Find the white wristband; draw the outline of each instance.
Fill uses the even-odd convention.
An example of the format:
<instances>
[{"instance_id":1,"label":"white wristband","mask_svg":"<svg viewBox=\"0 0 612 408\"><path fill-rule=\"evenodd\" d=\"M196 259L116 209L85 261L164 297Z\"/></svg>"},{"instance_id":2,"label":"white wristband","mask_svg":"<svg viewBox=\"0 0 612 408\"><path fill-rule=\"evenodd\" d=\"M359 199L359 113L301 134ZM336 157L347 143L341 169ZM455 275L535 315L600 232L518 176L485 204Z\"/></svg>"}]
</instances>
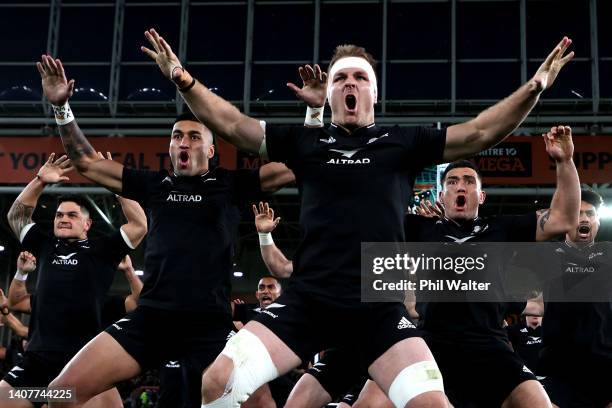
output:
<instances>
[{"instance_id":1,"label":"white wristband","mask_svg":"<svg viewBox=\"0 0 612 408\"><path fill-rule=\"evenodd\" d=\"M306 115L304 125L308 127L323 127L323 122L324 106L320 107L312 108L308 106L306 111Z\"/></svg>"},{"instance_id":2,"label":"white wristband","mask_svg":"<svg viewBox=\"0 0 612 408\"><path fill-rule=\"evenodd\" d=\"M264 246L273 245L274 243L272 236L273 235L269 232L267 233L258 233L259 237L260 246Z\"/></svg>"},{"instance_id":3,"label":"white wristband","mask_svg":"<svg viewBox=\"0 0 612 408\"><path fill-rule=\"evenodd\" d=\"M61 106L52 105L52 107L57 125L65 125L71 122L75 119L68 102Z\"/></svg>"},{"instance_id":4,"label":"white wristband","mask_svg":"<svg viewBox=\"0 0 612 408\"><path fill-rule=\"evenodd\" d=\"M26 281L27 279L28 274L22 274L20 270L17 270L14 276L14 279L21 281Z\"/></svg>"}]
</instances>

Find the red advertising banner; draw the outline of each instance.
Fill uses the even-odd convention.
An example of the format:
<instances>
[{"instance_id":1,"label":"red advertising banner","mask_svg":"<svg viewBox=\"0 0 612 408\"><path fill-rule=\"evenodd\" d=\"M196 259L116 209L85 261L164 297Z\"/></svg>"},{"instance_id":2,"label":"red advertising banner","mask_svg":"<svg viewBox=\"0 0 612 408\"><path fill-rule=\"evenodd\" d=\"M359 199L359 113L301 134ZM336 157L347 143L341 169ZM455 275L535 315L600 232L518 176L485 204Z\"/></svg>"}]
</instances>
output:
<instances>
[{"instance_id":1,"label":"red advertising banner","mask_svg":"<svg viewBox=\"0 0 612 408\"><path fill-rule=\"evenodd\" d=\"M58 136L53 137L0 137L0 183L7 184L20 184L29 182L43 163L47 160L50 153L55 152L57 156L65 153ZM89 140L95 149L104 153L108 151L112 153L113 159L131 168L157 170L171 168L168 150L170 137L90 137ZM236 168L236 150L230 145L220 140L216 147L221 166L229 168ZM76 172L68 174L71 183L87 183L88 181Z\"/></svg>"},{"instance_id":2,"label":"red advertising banner","mask_svg":"<svg viewBox=\"0 0 612 408\"><path fill-rule=\"evenodd\" d=\"M486 185L555 184L555 165L546 153L543 140L540 136L513 136L495 147L480 153L472 159L484 174ZM50 153L62 154L63 150L59 137L0 137L0 183L7 184L26 183L30 181L39 167L46 161ZM114 159L128 167L155 170L171 167L168 152L169 137L91 137L90 141L96 149L103 152L110 151ZM575 153L574 158L582 183L612 183L612 136L574 136ZM217 151L219 155L219 164L226 168L257 168L264 162L258 157L237 152L235 148L217 138ZM83 183L88 182L76 173L70 175L72 183Z\"/></svg>"},{"instance_id":3,"label":"red advertising banner","mask_svg":"<svg viewBox=\"0 0 612 408\"><path fill-rule=\"evenodd\" d=\"M483 151L472 159L481 171L487 185L546 184L554 184L556 180L555 165L546 152L543 139L539 136L513 136L493 148ZM574 160L582 183L612 183L612 136L574 136Z\"/></svg>"}]
</instances>

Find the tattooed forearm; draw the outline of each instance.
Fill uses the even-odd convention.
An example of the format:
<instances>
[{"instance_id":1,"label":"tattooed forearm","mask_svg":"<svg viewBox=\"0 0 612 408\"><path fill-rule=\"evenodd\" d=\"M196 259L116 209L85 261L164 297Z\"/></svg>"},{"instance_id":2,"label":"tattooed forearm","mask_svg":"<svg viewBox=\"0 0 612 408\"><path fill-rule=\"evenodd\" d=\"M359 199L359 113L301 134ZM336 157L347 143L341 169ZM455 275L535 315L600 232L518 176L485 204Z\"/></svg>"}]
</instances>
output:
<instances>
[{"instance_id":1,"label":"tattooed forearm","mask_svg":"<svg viewBox=\"0 0 612 408\"><path fill-rule=\"evenodd\" d=\"M66 125L59 126L60 134L65 151L72 162L78 167L79 161L85 156L95 155L95 151L77 124L74 121Z\"/></svg>"},{"instance_id":2,"label":"tattooed forearm","mask_svg":"<svg viewBox=\"0 0 612 408\"><path fill-rule=\"evenodd\" d=\"M547 210L541 210L537 211L537 212L539 219L539 226L542 231L544 231L545 226L548 221L550 217L550 209L545 209Z\"/></svg>"},{"instance_id":3,"label":"tattooed forearm","mask_svg":"<svg viewBox=\"0 0 612 408\"><path fill-rule=\"evenodd\" d=\"M32 215L34 211L34 207L25 204L18 200L16 200L12 205L7 215L9 224L15 235L19 237L22 229L28 224L32 223Z\"/></svg>"}]
</instances>

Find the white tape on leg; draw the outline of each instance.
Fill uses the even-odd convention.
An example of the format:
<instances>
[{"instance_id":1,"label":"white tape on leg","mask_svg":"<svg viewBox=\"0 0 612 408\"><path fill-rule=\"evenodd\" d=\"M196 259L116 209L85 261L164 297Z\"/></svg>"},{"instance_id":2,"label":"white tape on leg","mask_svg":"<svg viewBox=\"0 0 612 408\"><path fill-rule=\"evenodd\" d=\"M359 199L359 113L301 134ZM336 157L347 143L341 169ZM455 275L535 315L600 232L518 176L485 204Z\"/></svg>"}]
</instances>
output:
<instances>
[{"instance_id":1,"label":"white tape on leg","mask_svg":"<svg viewBox=\"0 0 612 408\"><path fill-rule=\"evenodd\" d=\"M232 360L234 367L223 396L216 400L206 404L202 404L202 408L237 408L257 389L262 385L278 377L278 371L272 360L270 355L262 341L255 335L247 330L242 329L228 341L225 347L221 353Z\"/></svg>"},{"instance_id":2,"label":"white tape on leg","mask_svg":"<svg viewBox=\"0 0 612 408\"><path fill-rule=\"evenodd\" d=\"M409 401L420 394L431 391L437 391L444 392L443 382L441 373L435 361L421 361L403 369L396 377L391 384L389 391L389 398L394 404L396 408L404 408Z\"/></svg>"}]
</instances>

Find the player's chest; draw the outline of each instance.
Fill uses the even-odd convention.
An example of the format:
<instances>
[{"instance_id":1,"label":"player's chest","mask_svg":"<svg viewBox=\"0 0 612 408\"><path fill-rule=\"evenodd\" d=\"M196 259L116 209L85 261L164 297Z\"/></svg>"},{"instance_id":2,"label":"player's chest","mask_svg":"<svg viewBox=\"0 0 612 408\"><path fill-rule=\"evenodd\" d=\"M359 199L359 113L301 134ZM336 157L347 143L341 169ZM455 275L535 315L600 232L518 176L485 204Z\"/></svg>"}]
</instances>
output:
<instances>
[{"instance_id":1,"label":"player's chest","mask_svg":"<svg viewBox=\"0 0 612 408\"><path fill-rule=\"evenodd\" d=\"M337 177L368 173L374 170L382 173L398 171L406 167L405 152L401 145L386 134L371 138L371 142L363 141L359 143L336 140L331 143L324 141L330 139L312 140L302 143L299 147L300 164L299 168L308 174L328 175Z\"/></svg>"}]
</instances>

